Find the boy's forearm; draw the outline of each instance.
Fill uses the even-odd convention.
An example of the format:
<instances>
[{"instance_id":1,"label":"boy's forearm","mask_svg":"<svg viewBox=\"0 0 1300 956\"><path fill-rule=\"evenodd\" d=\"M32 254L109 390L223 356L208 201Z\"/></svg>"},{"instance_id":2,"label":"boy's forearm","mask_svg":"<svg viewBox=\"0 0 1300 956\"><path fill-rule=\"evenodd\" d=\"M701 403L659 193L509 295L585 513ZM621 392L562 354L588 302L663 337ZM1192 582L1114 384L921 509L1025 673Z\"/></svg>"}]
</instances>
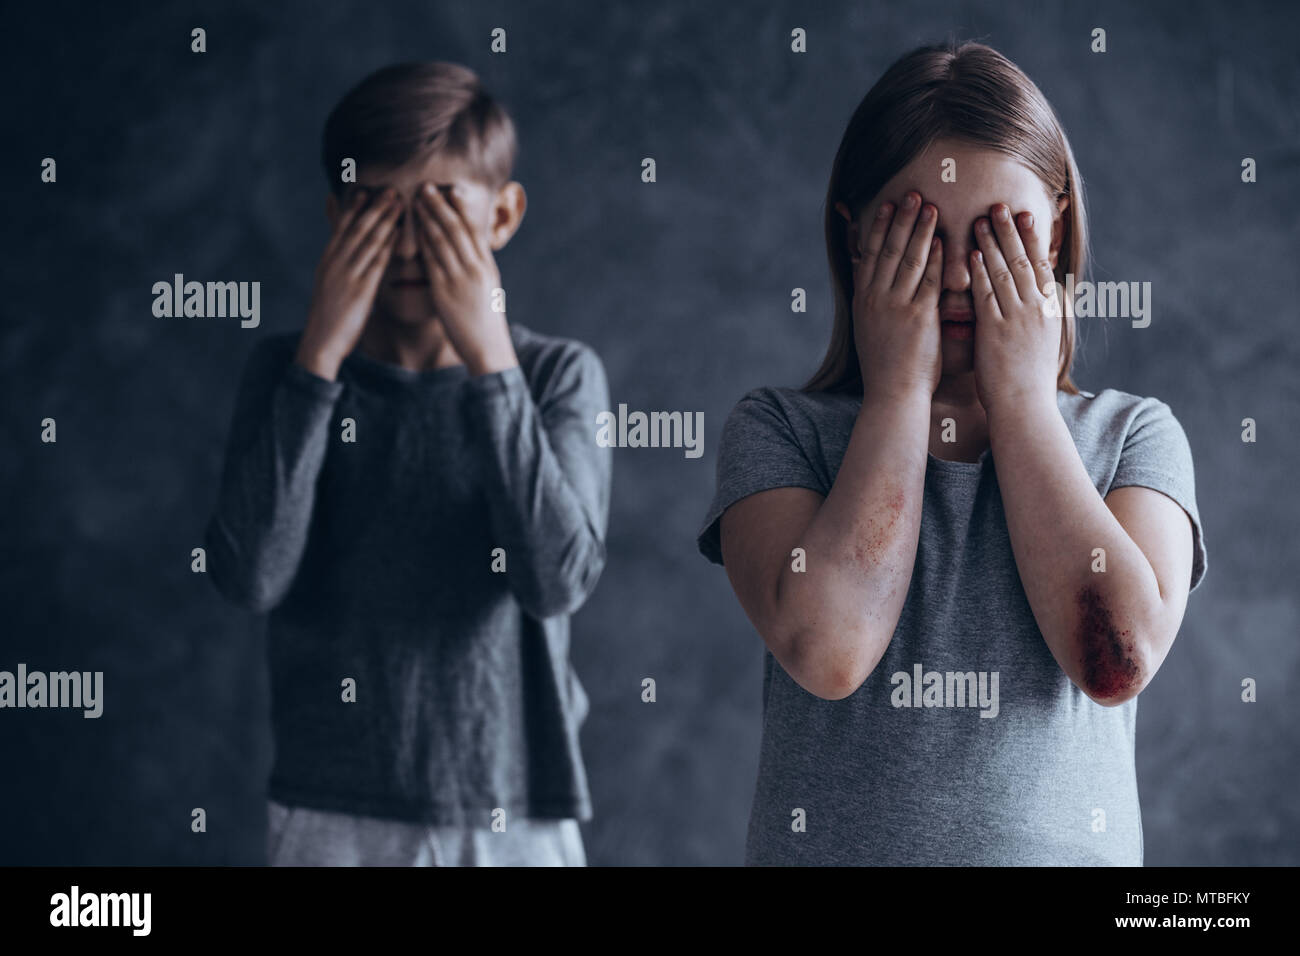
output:
<instances>
[{"instance_id":1,"label":"boy's forearm","mask_svg":"<svg viewBox=\"0 0 1300 956\"><path fill-rule=\"evenodd\" d=\"M286 368L261 409L253 401L233 424L228 442L217 503L204 537L214 584L233 602L262 613L278 604L292 583L304 550L314 505L317 480L326 456L330 419L340 386L308 377L302 369ZM255 382L248 386L254 394L267 394Z\"/></svg>"},{"instance_id":2,"label":"boy's forearm","mask_svg":"<svg viewBox=\"0 0 1300 956\"><path fill-rule=\"evenodd\" d=\"M522 605L537 618L573 612L585 601L603 570L611 451L596 444L594 435L581 423L595 416L576 412L553 436L547 432L521 369L516 366L504 370L498 375L470 380L470 405L483 440L481 460L494 546L506 551L506 574Z\"/></svg>"},{"instance_id":3,"label":"boy's forearm","mask_svg":"<svg viewBox=\"0 0 1300 956\"><path fill-rule=\"evenodd\" d=\"M1009 404L989 410L990 441L1012 548L1025 592L1042 635L1067 677L1101 703L1120 703L1137 693L1149 678L1146 656L1149 626L1161 601L1157 579L1149 561L1108 508L1089 477L1053 397L1051 404L1025 402ZM1087 662L1110 661L1103 676Z\"/></svg>"}]
</instances>

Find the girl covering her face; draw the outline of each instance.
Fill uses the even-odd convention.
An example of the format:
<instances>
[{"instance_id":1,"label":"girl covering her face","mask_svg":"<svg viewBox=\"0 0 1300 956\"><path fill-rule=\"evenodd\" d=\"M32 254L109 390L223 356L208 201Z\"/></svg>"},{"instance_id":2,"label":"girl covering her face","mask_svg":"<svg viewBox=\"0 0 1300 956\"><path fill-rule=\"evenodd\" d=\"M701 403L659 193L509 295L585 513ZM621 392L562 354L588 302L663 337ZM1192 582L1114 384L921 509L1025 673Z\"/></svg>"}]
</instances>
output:
<instances>
[{"instance_id":1,"label":"girl covering her face","mask_svg":"<svg viewBox=\"0 0 1300 956\"><path fill-rule=\"evenodd\" d=\"M1142 864L1143 845L1134 763L1135 702L1168 653L1206 562L1188 441L1167 404L1111 389L1081 391L1070 378L1076 322L1054 285L1085 274L1087 237L1081 181L1063 128L1039 90L1013 63L985 45L971 43L915 49L891 66L854 111L835 159L824 214L836 309L830 344L822 364L803 388L756 387L732 409L721 438L716 493L697 541L702 554L725 567L736 596L765 644L763 739L745 857L750 864L1019 865Z\"/></svg>"}]
</instances>

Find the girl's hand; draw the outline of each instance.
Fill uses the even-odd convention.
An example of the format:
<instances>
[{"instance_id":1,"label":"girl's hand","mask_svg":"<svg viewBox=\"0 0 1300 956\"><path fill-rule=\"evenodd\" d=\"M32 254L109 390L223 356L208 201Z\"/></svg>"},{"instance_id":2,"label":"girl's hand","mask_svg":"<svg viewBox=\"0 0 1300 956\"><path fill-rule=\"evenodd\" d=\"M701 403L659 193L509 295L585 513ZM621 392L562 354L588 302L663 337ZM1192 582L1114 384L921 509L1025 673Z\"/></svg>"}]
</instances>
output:
<instances>
[{"instance_id":1,"label":"girl's hand","mask_svg":"<svg viewBox=\"0 0 1300 956\"><path fill-rule=\"evenodd\" d=\"M1021 213L1015 224L1005 203L991 206L991 220L982 217L974 224L978 249L971 252L971 282L976 316L974 362L978 397L986 410L1009 403L1049 402L1055 406L1061 337L1061 312L1047 251L1050 224L1037 231L1031 213Z\"/></svg>"},{"instance_id":2,"label":"girl's hand","mask_svg":"<svg viewBox=\"0 0 1300 956\"><path fill-rule=\"evenodd\" d=\"M888 399L921 390L928 399L938 386L942 369L938 304L941 283L942 253L939 239L934 237L938 214L935 206L923 203L919 193L909 192L896 216L892 204L884 203L861 241L861 255L853 257L853 314L854 332L865 395L880 395Z\"/></svg>"},{"instance_id":3,"label":"girl's hand","mask_svg":"<svg viewBox=\"0 0 1300 956\"><path fill-rule=\"evenodd\" d=\"M425 183L418 189L414 206L417 237L430 282L432 302L454 348L474 374L497 370L517 364L504 311L497 312L492 309L492 295L500 285L499 272L487 241L471 223L463 203L452 188L449 199L435 184Z\"/></svg>"}]
</instances>

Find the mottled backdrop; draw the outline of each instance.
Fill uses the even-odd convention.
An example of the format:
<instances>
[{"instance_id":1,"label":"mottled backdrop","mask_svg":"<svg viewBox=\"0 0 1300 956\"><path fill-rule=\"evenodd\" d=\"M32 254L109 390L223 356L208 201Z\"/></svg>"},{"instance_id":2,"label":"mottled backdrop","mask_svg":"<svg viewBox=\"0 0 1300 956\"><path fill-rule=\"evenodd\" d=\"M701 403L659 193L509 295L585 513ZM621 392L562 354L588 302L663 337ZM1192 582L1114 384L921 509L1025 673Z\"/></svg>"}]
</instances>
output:
<instances>
[{"instance_id":1,"label":"mottled backdrop","mask_svg":"<svg viewBox=\"0 0 1300 956\"><path fill-rule=\"evenodd\" d=\"M1159 397L1171 405L1190 438L1211 566L1168 661L1140 701L1137 754L1148 864L1300 863L1297 788L1297 471L1300 92L1295 4L831 3L403 3L108 6L22 4L7 12L4 64L6 225L4 299L0 668L104 670L105 716L92 721L70 711L0 711L0 863L261 863L270 743L262 619L230 607L188 563L213 503L238 370L258 337L303 326L315 261L326 237L318 133L329 106L366 72L399 59L452 59L474 67L516 116L523 145L517 172L531 199L521 232L499 258L516 322L590 342L606 360L613 400L635 409L704 410L708 438L702 459L663 449L618 449L607 568L596 593L574 620L574 661L594 704L583 735L597 814L585 831L592 864L738 864L760 741L760 646L720 570L697 555L693 538L711 494L717 438L728 409L751 386L802 383L822 354L831 322L820 215L831 159L851 109L888 64L911 46L952 35L992 43L1033 76L1062 116L1087 184L1099 278L1152 281L1155 308L1149 329L1086 321L1077 381ZM151 285L178 272L194 278L261 281L263 322L153 318ZM190 833L190 808L207 808L208 833ZM43 157L58 159L57 185L38 181ZM1259 680L1259 703L1238 701L1245 676ZM43 417L58 419L57 445L38 440ZM791 28L808 30L808 53L790 53ZM507 54L488 52L492 28L507 29ZM192 27L207 29L208 53L189 52ZM809 289L809 312L791 313L793 287ZM639 701L644 676L658 680L658 704ZM1257 418L1259 442L1242 444L1240 421ZM1258 183L1239 181L1244 156L1258 160ZM658 183L640 182L644 156L657 159ZM1105 27L1109 51L1090 53L1090 32Z\"/></svg>"}]
</instances>

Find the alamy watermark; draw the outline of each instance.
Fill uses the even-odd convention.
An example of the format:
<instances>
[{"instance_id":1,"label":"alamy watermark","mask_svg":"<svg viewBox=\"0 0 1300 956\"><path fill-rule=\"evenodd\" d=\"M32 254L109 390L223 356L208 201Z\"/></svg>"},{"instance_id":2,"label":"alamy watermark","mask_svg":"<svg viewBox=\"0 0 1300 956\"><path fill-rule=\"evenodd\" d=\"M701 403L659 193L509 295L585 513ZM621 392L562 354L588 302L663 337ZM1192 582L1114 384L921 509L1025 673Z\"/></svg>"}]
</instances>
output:
<instances>
[{"instance_id":1,"label":"alamy watermark","mask_svg":"<svg viewBox=\"0 0 1300 956\"><path fill-rule=\"evenodd\" d=\"M1095 282L1083 280L1076 283L1074 274L1068 273L1064 285L1055 281L1041 289L1053 305L1053 313L1060 314L1059 303L1063 302L1066 316L1080 318L1131 318L1133 328L1147 328L1151 321L1151 282ZM1048 289L1054 289L1056 295L1052 296Z\"/></svg>"},{"instance_id":2,"label":"alamy watermark","mask_svg":"<svg viewBox=\"0 0 1300 956\"><path fill-rule=\"evenodd\" d=\"M980 707L980 718L995 718L999 711L999 671L980 671L954 672L924 671L922 664L916 663L911 674L901 670L890 677L894 687L890 700L893 708L914 707Z\"/></svg>"},{"instance_id":3,"label":"alamy watermark","mask_svg":"<svg viewBox=\"0 0 1300 956\"><path fill-rule=\"evenodd\" d=\"M613 411L601 411L596 416L595 423L598 427L596 434L597 445L601 447L661 447L684 448L686 458L698 458L703 454L704 412L698 411L693 413L677 411L628 412L626 403L619 403L617 416Z\"/></svg>"},{"instance_id":4,"label":"alamy watermark","mask_svg":"<svg viewBox=\"0 0 1300 956\"><path fill-rule=\"evenodd\" d=\"M161 281L154 283L151 291L154 296L153 315L157 317L241 317L241 328L256 328L260 323L260 281L209 281L205 283L197 281L185 281L183 274L177 272L171 282Z\"/></svg>"},{"instance_id":5,"label":"alamy watermark","mask_svg":"<svg viewBox=\"0 0 1300 956\"><path fill-rule=\"evenodd\" d=\"M84 708L84 718L99 718L103 708L102 684L104 672L54 672L28 671L24 663L18 663L16 672L0 671L0 708Z\"/></svg>"}]
</instances>

